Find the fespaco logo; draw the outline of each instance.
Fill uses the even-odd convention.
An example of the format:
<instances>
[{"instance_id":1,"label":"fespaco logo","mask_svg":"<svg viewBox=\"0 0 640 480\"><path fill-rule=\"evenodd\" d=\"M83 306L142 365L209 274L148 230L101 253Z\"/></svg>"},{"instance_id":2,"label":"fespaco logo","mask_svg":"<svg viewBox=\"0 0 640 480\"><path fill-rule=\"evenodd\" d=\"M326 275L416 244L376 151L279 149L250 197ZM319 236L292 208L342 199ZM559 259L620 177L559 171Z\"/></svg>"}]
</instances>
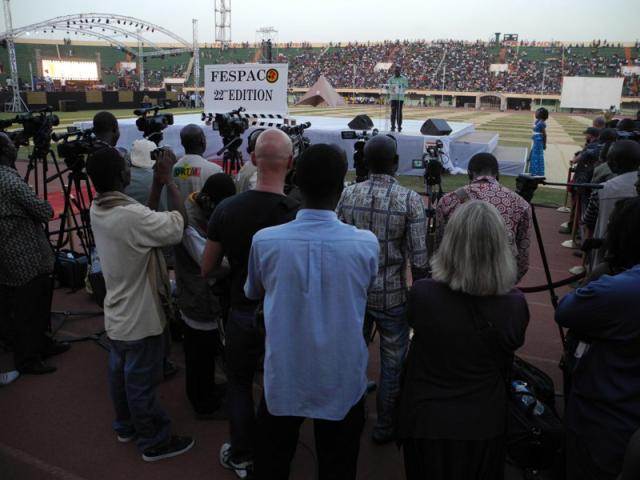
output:
<instances>
[{"instance_id":1,"label":"fespaco logo","mask_svg":"<svg viewBox=\"0 0 640 480\"><path fill-rule=\"evenodd\" d=\"M275 69L269 69L266 73L266 78L267 82L272 83L274 83L278 81L279 75L278 71Z\"/></svg>"}]
</instances>

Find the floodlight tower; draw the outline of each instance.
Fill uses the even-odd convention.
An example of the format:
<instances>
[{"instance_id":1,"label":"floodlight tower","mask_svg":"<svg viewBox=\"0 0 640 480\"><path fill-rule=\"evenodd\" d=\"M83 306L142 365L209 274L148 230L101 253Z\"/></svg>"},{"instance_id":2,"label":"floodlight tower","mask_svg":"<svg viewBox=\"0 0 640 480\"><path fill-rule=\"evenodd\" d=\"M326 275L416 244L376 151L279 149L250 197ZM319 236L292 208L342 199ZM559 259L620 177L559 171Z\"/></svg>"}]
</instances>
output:
<instances>
[{"instance_id":1,"label":"floodlight tower","mask_svg":"<svg viewBox=\"0 0 640 480\"><path fill-rule=\"evenodd\" d=\"M221 43L224 47L231 42L231 0L215 0L215 41Z\"/></svg>"},{"instance_id":2,"label":"floodlight tower","mask_svg":"<svg viewBox=\"0 0 640 480\"><path fill-rule=\"evenodd\" d=\"M196 102L196 107L198 107L200 103L200 96L199 92L200 86L200 56L198 42L198 19L192 19L193 27L193 53L194 59L192 68L193 70L193 80Z\"/></svg>"},{"instance_id":3,"label":"floodlight tower","mask_svg":"<svg viewBox=\"0 0 640 480\"><path fill-rule=\"evenodd\" d=\"M4 14L6 33L6 47L8 51L10 64L10 71L12 84L13 96L11 108L11 112L21 112L27 110L26 105L20 96L19 87L19 81L15 48L11 13L10 0L4 0Z\"/></svg>"}]
</instances>

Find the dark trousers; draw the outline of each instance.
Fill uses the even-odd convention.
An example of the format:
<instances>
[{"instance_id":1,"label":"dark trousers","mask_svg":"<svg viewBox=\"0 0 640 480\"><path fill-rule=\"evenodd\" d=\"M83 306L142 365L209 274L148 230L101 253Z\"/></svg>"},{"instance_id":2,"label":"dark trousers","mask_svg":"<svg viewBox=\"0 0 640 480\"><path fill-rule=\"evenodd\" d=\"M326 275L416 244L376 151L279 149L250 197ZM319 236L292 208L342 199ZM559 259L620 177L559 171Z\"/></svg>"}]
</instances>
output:
<instances>
[{"instance_id":1,"label":"dark trousers","mask_svg":"<svg viewBox=\"0 0 640 480\"><path fill-rule=\"evenodd\" d=\"M110 340L109 367L108 375L110 391L116 416L112 426L118 434L125 436L137 434L137 447L142 451L149 448L161 445L169 440L171 432L171 422L167 414L160 405L157 396L157 386L163 377L163 364L165 340L163 334L134 341L124 341Z\"/></svg>"},{"instance_id":2,"label":"dark trousers","mask_svg":"<svg viewBox=\"0 0 640 480\"><path fill-rule=\"evenodd\" d=\"M394 129L397 122L398 129L402 129L402 118L403 100L391 100L391 128Z\"/></svg>"},{"instance_id":3,"label":"dark trousers","mask_svg":"<svg viewBox=\"0 0 640 480\"><path fill-rule=\"evenodd\" d=\"M406 476L407 480L441 479L456 480L502 480L504 476L504 467L505 457L504 438L500 436L493 439L472 441L468 440L446 440L408 439L404 441L402 446Z\"/></svg>"},{"instance_id":4,"label":"dark trousers","mask_svg":"<svg viewBox=\"0 0 640 480\"><path fill-rule=\"evenodd\" d=\"M229 422L231 445L231 456L234 461L239 462L253 459L255 438L255 411L253 393L253 383L259 362L264 352L264 336L257 327L254 310L239 310L232 307L227 325L226 333L225 358L227 370L227 400L229 411Z\"/></svg>"},{"instance_id":5,"label":"dark trousers","mask_svg":"<svg viewBox=\"0 0 640 480\"><path fill-rule=\"evenodd\" d=\"M0 319L4 323L3 328L7 330L9 338L12 344L14 359L14 367L18 370L42 359L42 354L50 344L51 340L46 334L49 328L52 287L50 274L43 274L20 286L15 287L0 285Z\"/></svg>"},{"instance_id":6,"label":"dark trousers","mask_svg":"<svg viewBox=\"0 0 640 480\"><path fill-rule=\"evenodd\" d=\"M194 329L185 323L182 327L183 333L183 343L185 359L186 381L186 390L187 396L195 412L199 414L207 414L212 413L220 407L222 401L221 394L216 388L215 379L215 360L218 349L218 330L205 331Z\"/></svg>"},{"instance_id":7,"label":"dark trousers","mask_svg":"<svg viewBox=\"0 0 640 480\"><path fill-rule=\"evenodd\" d=\"M336 421L314 419L314 430L319 480L352 480L356 478L360 439L365 421L365 402L364 397L349 410L344 420ZM270 414L263 398L258 411L258 419L257 442L255 464L256 480L285 480L289 478L290 464L295 454L298 441L299 430L305 418L290 416L275 416Z\"/></svg>"},{"instance_id":8,"label":"dark trousers","mask_svg":"<svg viewBox=\"0 0 640 480\"><path fill-rule=\"evenodd\" d=\"M567 430L566 437L566 476L567 480L615 480L618 476L619 472L611 473L604 470L595 462L592 453L590 453L584 442L579 439L577 435L570 430Z\"/></svg>"}]
</instances>

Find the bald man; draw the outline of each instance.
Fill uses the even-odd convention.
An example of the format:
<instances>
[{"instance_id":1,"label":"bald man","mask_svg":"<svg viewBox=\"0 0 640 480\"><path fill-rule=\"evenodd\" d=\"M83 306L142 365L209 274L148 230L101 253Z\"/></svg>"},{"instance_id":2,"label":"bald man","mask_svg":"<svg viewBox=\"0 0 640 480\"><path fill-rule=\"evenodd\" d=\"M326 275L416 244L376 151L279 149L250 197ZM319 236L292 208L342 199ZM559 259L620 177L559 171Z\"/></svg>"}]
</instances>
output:
<instances>
[{"instance_id":1,"label":"bald man","mask_svg":"<svg viewBox=\"0 0 640 480\"><path fill-rule=\"evenodd\" d=\"M183 203L191 193L198 192L202 190L207 179L214 174L222 172L222 168L216 164L208 161L202 157L206 149L206 139L204 131L200 126L194 124L190 124L181 129L180 133L181 143L185 151L185 155L174 165L173 172L173 178L180 191Z\"/></svg>"},{"instance_id":2,"label":"bald man","mask_svg":"<svg viewBox=\"0 0 640 480\"><path fill-rule=\"evenodd\" d=\"M202 260L202 274L206 277L216 268L223 256L227 257L231 270L231 310L226 329L226 349L225 354L228 380L227 395L230 429L230 442L223 444L220 451L220 461L224 467L235 471L240 478L245 478L253 470L253 435L255 419L252 385L258 362L264 351L264 337L256 326L255 311L259 303L246 297L243 289L247 275L249 255L253 236L259 230L293 221L300 204L284 195L285 176L293 163L292 145L288 136L276 129L269 129L260 134L250 158L257 169L257 183L255 189L227 198L216 207L208 227L208 238Z\"/></svg>"}]
</instances>

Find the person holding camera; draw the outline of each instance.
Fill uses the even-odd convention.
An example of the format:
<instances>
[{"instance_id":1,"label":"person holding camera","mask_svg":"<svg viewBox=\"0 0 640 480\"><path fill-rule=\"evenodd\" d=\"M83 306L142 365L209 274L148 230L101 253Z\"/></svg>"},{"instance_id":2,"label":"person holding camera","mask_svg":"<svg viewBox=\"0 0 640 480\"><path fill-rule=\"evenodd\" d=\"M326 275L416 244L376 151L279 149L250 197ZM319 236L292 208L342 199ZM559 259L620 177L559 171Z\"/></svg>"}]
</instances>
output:
<instances>
[{"instance_id":1,"label":"person holding camera","mask_svg":"<svg viewBox=\"0 0 640 480\"><path fill-rule=\"evenodd\" d=\"M369 180L346 187L336 209L339 219L345 223L374 232L379 241L381 254L377 279L369 294L365 323L365 337L368 343L374 322L380 335L381 368L380 373L380 383L377 393L377 422L371 438L375 443L384 444L392 440L392 415L399 388L400 373L409 342L409 327L406 319L407 259L410 264L414 281L427 275L426 220L423 201L418 193L401 186L394 177L398 164L397 145L394 139L385 135L378 135L368 140L364 147L364 156L371 172Z\"/></svg>"},{"instance_id":2,"label":"person holding camera","mask_svg":"<svg viewBox=\"0 0 640 480\"><path fill-rule=\"evenodd\" d=\"M255 149L251 155L252 162L256 165L258 173L256 188L223 200L215 209L208 226L207 241L202 260L201 274L206 278L220 265L223 256L227 257L231 271L230 313L226 328L225 358L227 370L230 441L223 444L220 451L220 462L222 466L233 471L241 478L246 478L253 470L255 415L253 395L253 381L264 350L264 333L257 325L256 312L260 302L247 298L243 288L246 280L251 242L255 233L264 228L289 222L295 218L299 204L284 194L285 178L293 163L292 141L285 133L277 129L267 129L258 136Z\"/></svg>"},{"instance_id":3,"label":"person holding camera","mask_svg":"<svg viewBox=\"0 0 640 480\"><path fill-rule=\"evenodd\" d=\"M228 272L228 268L221 268L215 275L205 279L200 273L202 257L206 240L207 223L216 206L223 200L235 194L235 185L231 177L223 173L217 173L208 178L201 191L192 193L185 202L188 224L181 243L175 247L175 269L177 288L177 301L184 324L182 328L186 375L186 394L196 414L216 419L225 418L224 401L224 387L215 383L216 356L219 352L221 341L220 325L223 312L222 303L218 294L213 291Z\"/></svg>"},{"instance_id":4,"label":"person holding camera","mask_svg":"<svg viewBox=\"0 0 640 480\"><path fill-rule=\"evenodd\" d=\"M115 148L107 147L97 151L87 161L87 172L98 194L91 206L90 214L97 252L100 257L106 289L104 304L105 330L110 343L108 378L110 391L115 411L113 426L120 443L135 441L145 461L154 461L182 454L192 448L194 442L192 438L171 435L171 420L158 402L156 386L162 380L165 343L163 334L170 307L170 289L168 273L161 248L181 242L186 222L186 213L176 184L172 181L171 172L176 160L172 152L163 150L157 161L148 207L125 195L124 191L130 180L130 166ZM167 190L169 212L155 212L163 188Z\"/></svg>"},{"instance_id":5,"label":"person holding camera","mask_svg":"<svg viewBox=\"0 0 640 480\"><path fill-rule=\"evenodd\" d=\"M18 373L43 374L56 372L55 367L44 362L46 358L67 351L70 347L68 343L55 343L46 333L49 327L53 280L54 256L43 226L53 215L52 207L47 201L39 198L20 176L16 168L17 150L11 139L4 133L0 133L0 218L0 230L2 237L0 244L0 313L3 320L3 328L7 327L13 351L14 368ZM15 380L17 374L13 371L6 379Z\"/></svg>"},{"instance_id":6,"label":"person holding camera","mask_svg":"<svg viewBox=\"0 0 640 480\"><path fill-rule=\"evenodd\" d=\"M456 209L446 227L441 245L431 259L432 278L420 280L413 284L408 298L408 317L414 333L407 361L401 396L398 402L397 439L402 445L407 480L464 480L475 479L498 480L504 477L506 420L507 416L507 381L515 351L523 345L530 312L524 295L514 288L517 277L517 263L510 252L508 231L498 210L488 202L472 200Z\"/></svg>"},{"instance_id":7,"label":"person holding camera","mask_svg":"<svg viewBox=\"0 0 640 480\"><path fill-rule=\"evenodd\" d=\"M143 205L147 205L154 179L154 170L155 160L151 159L151 154L157 147L155 143L145 139L137 139L133 144L130 152L128 156L131 166L131 180L125 191L127 195L136 200ZM163 191L160 201L159 210L166 211L166 191Z\"/></svg>"},{"instance_id":8,"label":"person holding camera","mask_svg":"<svg viewBox=\"0 0 640 480\"><path fill-rule=\"evenodd\" d=\"M518 283L528 271L529 265L531 210L529 205L521 196L505 187L499 183L499 169L496 157L489 153L480 153L473 156L470 160L468 166L469 185L460 188L443 196L439 201L436 208L436 235L435 242L436 248L441 243L447 223L455 210L462 204L470 200L482 200L495 206L503 218L508 231L510 248L516 260L518 271Z\"/></svg>"},{"instance_id":9,"label":"person holding camera","mask_svg":"<svg viewBox=\"0 0 640 480\"><path fill-rule=\"evenodd\" d=\"M200 126L193 124L189 124L181 129L180 134L181 143L185 150L185 154L176 164L173 169L173 179L180 191L183 203L191 193L202 190L205 182L212 175L222 172L222 168L216 164L208 161L201 156L205 153L207 144L205 133Z\"/></svg>"},{"instance_id":10,"label":"person holding camera","mask_svg":"<svg viewBox=\"0 0 640 480\"><path fill-rule=\"evenodd\" d=\"M344 151L338 147L317 143L304 151L297 162L297 181L303 201L295 220L286 224L261 230L253 236L245 292L248 298L264 301L264 325L266 333L264 376L264 395L258 411L255 475L260 480L285 480L289 478L290 464L297 447L299 430L305 418L313 418L319 479L356 479L360 437L365 421L364 407L367 384L367 349L362 333L368 291L377 278L379 250L378 240L371 232L348 226L338 220L335 209L343 189L347 163Z\"/></svg>"}]
</instances>

